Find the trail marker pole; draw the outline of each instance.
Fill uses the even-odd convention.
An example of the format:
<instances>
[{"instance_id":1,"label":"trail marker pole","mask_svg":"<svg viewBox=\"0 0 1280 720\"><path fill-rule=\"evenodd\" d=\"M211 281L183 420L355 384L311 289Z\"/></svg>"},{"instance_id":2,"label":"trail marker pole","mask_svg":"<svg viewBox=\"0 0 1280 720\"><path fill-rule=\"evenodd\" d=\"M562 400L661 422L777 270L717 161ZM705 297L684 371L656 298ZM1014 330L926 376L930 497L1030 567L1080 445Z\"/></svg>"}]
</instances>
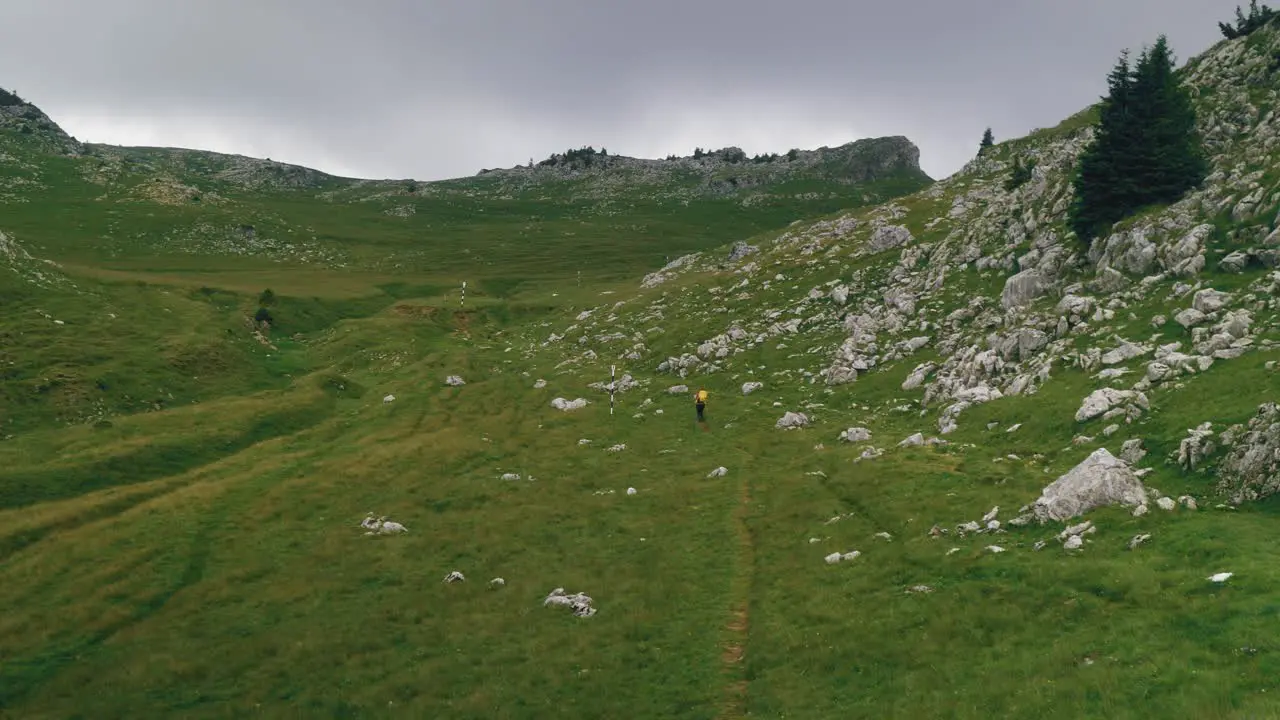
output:
<instances>
[{"instance_id":1,"label":"trail marker pole","mask_svg":"<svg viewBox=\"0 0 1280 720\"><path fill-rule=\"evenodd\" d=\"M616 375L616 366L611 365L610 401L610 411L611 417L614 413L616 383L615 379Z\"/></svg>"},{"instance_id":2,"label":"trail marker pole","mask_svg":"<svg viewBox=\"0 0 1280 720\"><path fill-rule=\"evenodd\" d=\"M463 281L462 284L461 292L460 307L465 306L466 281Z\"/></svg>"}]
</instances>

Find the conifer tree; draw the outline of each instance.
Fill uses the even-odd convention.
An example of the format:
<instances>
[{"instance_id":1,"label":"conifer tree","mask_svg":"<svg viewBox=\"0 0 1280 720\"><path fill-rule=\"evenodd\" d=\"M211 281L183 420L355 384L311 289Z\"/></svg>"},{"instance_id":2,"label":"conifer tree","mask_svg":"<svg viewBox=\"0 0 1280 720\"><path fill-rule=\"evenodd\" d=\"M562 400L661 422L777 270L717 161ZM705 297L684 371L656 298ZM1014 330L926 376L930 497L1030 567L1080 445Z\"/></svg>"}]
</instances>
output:
<instances>
[{"instance_id":1,"label":"conifer tree","mask_svg":"<svg viewBox=\"0 0 1280 720\"><path fill-rule=\"evenodd\" d=\"M1174 58L1163 35L1131 65L1126 50L1108 77L1109 92L1102 102L1096 135L1082 156L1074 181L1075 197L1068 217L1072 228L1086 243L1111 225L1144 206L1173 202L1200 183L1209 171L1195 127L1196 118L1191 99L1174 74Z\"/></svg>"},{"instance_id":2,"label":"conifer tree","mask_svg":"<svg viewBox=\"0 0 1280 720\"><path fill-rule=\"evenodd\" d=\"M1121 177L1117 170L1132 125L1127 120L1129 111L1128 102L1131 72L1128 51L1124 50L1108 78L1109 93L1101 103L1099 122L1092 142L1080 158L1078 170L1073 180L1075 193L1070 213L1070 224L1079 237L1087 241L1093 237L1096 228L1106 223L1110 213L1109 208L1122 204Z\"/></svg>"},{"instance_id":3,"label":"conifer tree","mask_svg":"<svg viewBox=\"0 0 1280 720\"><path fill-rule=\"evenodd\" d=\"M980 154L988 148L992 147L994 143L994 139L992 131L989 126L985 131L980 144L979 153Z\"/></svg>"},{"instance_id":4,"label":"conifer tree","mask_svg":"<svg viewBox=\"0 0 1280 720\"><path fill-rule=\"evenodd\" d=\"M1137 200L1142 204L1174 201L1201 182L1207 174L1207 162L1202 152L1196 128L1196 115L1189 95L1181 88L1175 73L1175 62L1165 36L1161 35L1153 46L1143 54L1135 70L1133 93L1134 122L1142 132L1132 166L1141 173L1143 181Z\"/></svg>"},{"instance_id":5,"label":"conifer tree","mask_svg":"<svg viewBox=\"0 0 1280 720\"><path fill-rule=\"evenodd\" d=\"M1219 22L1218 25L1224 37L1230 40L1246 36L1275 20L1280 14L1265 4L1259 6L1258 0L1251 0L1249 14L1245 15L1239 5L1235 10L1236 22L1234 26L1228 23Z\"/></svg>"}]
</instances>

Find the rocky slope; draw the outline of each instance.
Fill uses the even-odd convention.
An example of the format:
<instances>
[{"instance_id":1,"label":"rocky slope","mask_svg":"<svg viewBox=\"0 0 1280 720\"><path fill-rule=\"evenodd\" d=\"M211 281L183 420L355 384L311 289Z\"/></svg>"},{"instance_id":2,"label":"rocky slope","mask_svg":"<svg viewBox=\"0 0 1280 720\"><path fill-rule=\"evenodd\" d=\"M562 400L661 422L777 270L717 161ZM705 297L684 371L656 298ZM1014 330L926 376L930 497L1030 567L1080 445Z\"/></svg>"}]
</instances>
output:
<instances>
[{"instance_id":1,"label":"rocky slope","mask_svg":"<svg viewBox=\"0 0 1280 720\"><path fill-rule=\"evenodd\" d=\"M1280 152L1280 76L1271 59L1280 52L1280 34L1273 25L1246 38L1221 43L1186 65L1182 79L1192 89L1213 172L1202 187L1175 204L1126 220L1087 249L1065 229L1073 169L1093 130L1089 110L1050 130L998 145L952 176L916 194L870 209L805 223L717 252L684 256L645 278L637 294L590 310L529 340L540 344L529 357L549 353L564 374L621 362L640 384L693 380L726 386L726 380L799 389L802 407L779 425L812 425L828 443L847 427L898 414L917 415L922 430L945 442L976 405L1049 394L1040 411L1057 415L1066 434L1045 438L1046 454L1064 446L1098 446L1130 439L1125 458L1140 458L1146 417L1185 393L1207 395L1253 353L1271 353L1280 340ZM1189 472L1219 472L1218 488L1234 501L1266 495L1277 489L1271 450L1277 436L1274 406L1265 406L1244 432L1236 404L1201 404L1178 451L1147 462L1170 462ZM859 404L863 383L883 383L885 377L902 377L893 397L874 408ZM1031 179L1019 186L1007 184L1015 158L1035 166ZM1060 381L1083 389L1061 399L1053 386ZM1252 404L1271 399L1263 385Z\"/></svg>"}]
</instances>

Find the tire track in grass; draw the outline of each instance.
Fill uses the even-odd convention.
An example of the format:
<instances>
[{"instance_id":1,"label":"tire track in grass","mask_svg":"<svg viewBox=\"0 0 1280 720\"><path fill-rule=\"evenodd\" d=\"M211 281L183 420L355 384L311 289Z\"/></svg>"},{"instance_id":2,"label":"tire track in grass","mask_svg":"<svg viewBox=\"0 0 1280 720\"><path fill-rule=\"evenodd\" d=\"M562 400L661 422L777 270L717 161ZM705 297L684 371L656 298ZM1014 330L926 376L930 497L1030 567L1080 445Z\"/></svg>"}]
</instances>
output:
<instances>
[{"instance_id":1,"label":"tire track in grass","mask_svg":"<svg viewBox=\"0 0 1280 720\"><path fill-rule=\"evenodd\" d=\"M754 581L755 549L747 522L751 501L751 483L744 472L739 488L738 502L734 510L732 522L735 534L734 559L734 572L729 593L731 605L730 618L725 628L726 640L721 658L726 679L724 703L719 718L740 718L746 716L748 685L745 658L749 633L749 605L752 585Z\"/></svg>"}]
</instances>

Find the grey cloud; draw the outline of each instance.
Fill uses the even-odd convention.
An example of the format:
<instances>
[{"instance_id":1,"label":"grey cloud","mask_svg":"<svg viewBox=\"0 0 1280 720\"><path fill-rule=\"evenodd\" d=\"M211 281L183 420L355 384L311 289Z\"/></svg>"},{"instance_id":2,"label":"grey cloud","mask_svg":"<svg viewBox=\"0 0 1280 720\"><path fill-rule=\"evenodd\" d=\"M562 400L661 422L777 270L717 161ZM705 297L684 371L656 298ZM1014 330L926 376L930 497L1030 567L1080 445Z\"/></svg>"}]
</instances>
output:
<instances>
[{"instance_id":1,"label":"grey cloud","mask_svg":"<svg viewBox=\"0 0 1280 720\"><path fill-rule=\"evenodd\" d=\"M946 176L970 158L984 126L1004 138L1057 122L1095 100L1121 47L1138 48L1165 32L1182 59L1202 51L1219 38L1215 21L1232 16L1236 0L793 0L787 3L740 0L529 0L364 0L6 0L0 11L0 86L14 87L83 140L180 145L259 155L358 176L438 178L472 174L480 168L512 165L586 143L625 154L655 156L734 144L751 153L838 144L862 137L905 133L921 146L923 166L934 177Z\"/></svg>"}]
</instances>

